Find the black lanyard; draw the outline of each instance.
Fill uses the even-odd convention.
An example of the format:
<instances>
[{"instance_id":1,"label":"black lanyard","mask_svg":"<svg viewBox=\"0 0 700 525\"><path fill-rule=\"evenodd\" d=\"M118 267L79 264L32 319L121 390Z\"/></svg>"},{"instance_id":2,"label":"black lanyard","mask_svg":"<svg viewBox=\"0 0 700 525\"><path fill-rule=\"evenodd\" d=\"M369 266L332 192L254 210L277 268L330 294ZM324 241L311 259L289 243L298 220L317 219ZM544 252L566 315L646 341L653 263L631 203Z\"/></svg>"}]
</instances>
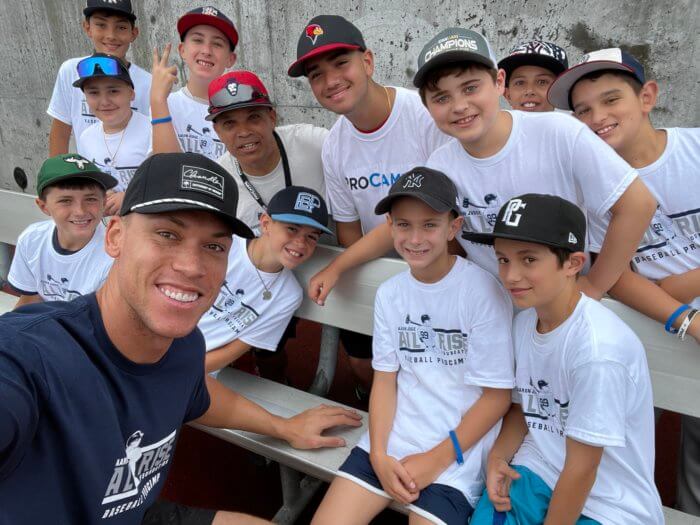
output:
<instances>
[{"instance_id":1,"label":"black lanyard","mask_svg":"<svg viewBox=\"0 0 700 525\"><path fill-rule=\"evenodd\" d=\"M248 178L243 172L237 159L235 163L240 178L243 184L251 196L263 210L267 211L267 207L265 203L258 192ZM282 162L285 182L285 188L290 186L292 183L290 170L288 160L284 146L276 131L272 132L279 150Z\"/></svg>"}]
</instances>

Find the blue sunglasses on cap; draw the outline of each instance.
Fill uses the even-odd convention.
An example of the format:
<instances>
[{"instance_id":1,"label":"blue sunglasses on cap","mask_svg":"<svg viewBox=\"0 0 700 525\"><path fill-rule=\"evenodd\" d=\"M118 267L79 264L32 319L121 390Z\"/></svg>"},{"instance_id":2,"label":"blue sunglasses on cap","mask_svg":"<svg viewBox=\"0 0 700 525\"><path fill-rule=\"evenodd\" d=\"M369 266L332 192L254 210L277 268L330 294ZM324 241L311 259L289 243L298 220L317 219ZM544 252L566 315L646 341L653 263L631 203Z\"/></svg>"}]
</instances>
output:
<instances>
[{"instance_id":1,"label":"blue sunglasses on cap","mask_svg":"<svg viewBox=\"0 0 700 525\"><path fill-rule=\"evenodd\" d=\"M127 82L133 87L133 83L130 77L127 67L122 61L115 57L101 55L97 56L93 55L80 61L77 66L77 71L80 78L73 84L76 87L81 87L84 82L89 78L96 77L114 77Z\"/></svg>"}]
</instances>

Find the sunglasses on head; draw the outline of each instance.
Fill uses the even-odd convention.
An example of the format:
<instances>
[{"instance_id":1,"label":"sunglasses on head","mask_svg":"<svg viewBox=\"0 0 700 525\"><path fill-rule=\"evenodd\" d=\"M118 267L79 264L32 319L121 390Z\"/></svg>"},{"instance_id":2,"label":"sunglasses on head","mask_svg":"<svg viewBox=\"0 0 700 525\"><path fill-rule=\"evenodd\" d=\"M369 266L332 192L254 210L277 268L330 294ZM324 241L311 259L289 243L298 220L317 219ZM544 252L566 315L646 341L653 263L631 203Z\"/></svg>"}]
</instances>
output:
<instances>
[{"instance_id":1,"label":"sunglasses on head","mask_svg":"<svg viewBox=\"0 0 700 525\"><path fill-rule=\"evenodd\" d=\"M268 96L249 85L245 84L239 84L235 82L231 82L210 97L210 104L213 109L225 107L236 104L242 104L262 99L266 102L270 102Z\"/></svg>"},{"instance_id":2,"label":"sunglasses on head","mask_svg":"<svg viewBox=\"0 0 700 525\"><path fill-rule=\"evenodd\" d=\"M124 70L123 66L118 59L110 57L89 57L80 61L77 67L78 73L81 78L88 77L98 74L110 76L118 76Z\"/></svg>"}]
</instances>

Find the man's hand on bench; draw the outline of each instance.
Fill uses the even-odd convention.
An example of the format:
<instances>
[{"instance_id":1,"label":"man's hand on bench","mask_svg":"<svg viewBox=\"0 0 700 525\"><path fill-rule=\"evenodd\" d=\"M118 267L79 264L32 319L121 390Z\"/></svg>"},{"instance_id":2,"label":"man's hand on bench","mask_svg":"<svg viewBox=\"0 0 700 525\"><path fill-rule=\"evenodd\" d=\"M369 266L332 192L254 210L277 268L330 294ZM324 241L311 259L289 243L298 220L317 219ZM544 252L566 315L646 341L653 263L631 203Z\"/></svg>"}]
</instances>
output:
<instances>
[{"instance_id":1,"label":"man's hand on bench","mask_svg":"<svg viewBox=\"0 0 700 525\"><path fill-rule=\"evenodd\" d=\"M336 426L346 426L357 427L361 426L361 415L355 411L336 406L328 406L323 404L305 411L291 418L282 421L281 429L281 435L284 440L288 441L291 446L298 449L313 449L327 447L341 447L345 445L345 441L342 437L323 436L323 431Z\"/></svg>"}]
</instances>

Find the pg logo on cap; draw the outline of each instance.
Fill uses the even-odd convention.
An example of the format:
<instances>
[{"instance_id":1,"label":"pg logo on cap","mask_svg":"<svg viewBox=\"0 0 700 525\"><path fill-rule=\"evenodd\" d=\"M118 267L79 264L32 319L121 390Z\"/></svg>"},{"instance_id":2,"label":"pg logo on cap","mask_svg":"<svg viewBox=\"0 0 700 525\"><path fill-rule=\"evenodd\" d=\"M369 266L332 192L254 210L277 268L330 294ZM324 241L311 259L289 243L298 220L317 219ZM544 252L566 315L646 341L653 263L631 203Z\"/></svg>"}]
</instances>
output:
<instances>
[{"instance_id":1,"label":"pg logo on cap","mask_svg":"<svg viewBox=\"0 0 700 525\"><path fill-rule=\"evenodd\" d=\"M403 185L403 189L412 188L421 188L424 175L420 174L412 174L407 176L406 180Z\"/></svg>"},{"instance_id":2,"label":"pg logo on cap","mask_svg":"<svg viewBox=\"0 0 700 525\"><path fill-rule=\"evenodd\" d=\"M518 227L522 214L516 213L519 209L523 209L528 205L525 203L523 203L521 199L513 199L508 202L502 220L502 222L509 226Z\"/></svg>"},{"instance_id":3,"label":"pg logo on cap","mask_svg":"<svg viewBox=\"0 0 700 525\"><path fill-rule=\"evenodd\" d=\"M312 24L307 26L305 32L306 36L310 39L314 46L318 37L319 36L324 34L324 31L320 25L316 24Z\"/></svg>"},{"instance_id":4,"label":"pg logo on cap","mask_svg":"<svg viewBox=\"0 0 700 525\"><path fill-rule=\"evenodd\" d=\"M294 209L299 211L303 211L311 214L315 208L320 208L321 204L319 198L312 194L305 192L300 192L297 196L295 204Z\"/></svg>"}]
</instances>

